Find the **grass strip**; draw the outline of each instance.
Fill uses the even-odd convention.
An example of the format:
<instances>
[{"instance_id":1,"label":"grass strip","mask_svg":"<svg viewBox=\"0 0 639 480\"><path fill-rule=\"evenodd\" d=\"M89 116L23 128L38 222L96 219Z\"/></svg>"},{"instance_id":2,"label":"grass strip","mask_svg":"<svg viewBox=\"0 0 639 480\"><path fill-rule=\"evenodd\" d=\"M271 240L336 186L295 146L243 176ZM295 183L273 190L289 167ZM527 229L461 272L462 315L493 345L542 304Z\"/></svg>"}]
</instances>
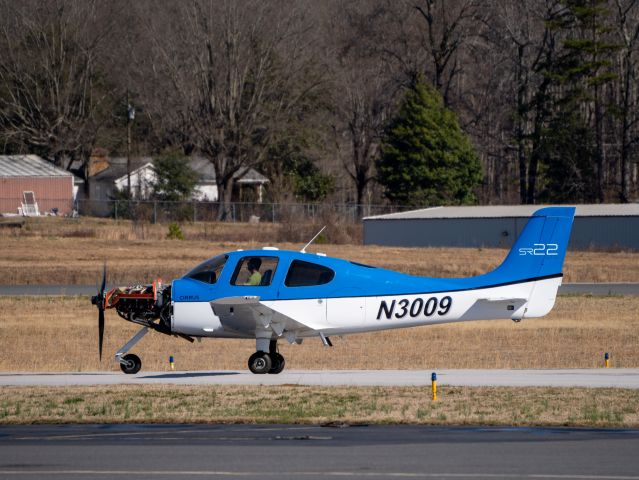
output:
<instances>
[{"instance_id":1,"label":"grass strip","mask_svg":"<svg viewBox=\"0 0 639 480\"><path fill-rule=\"evenodd\" d=\"M279 351L286 359L287 369L423 369L429 371L465 368L510 369L585 368L604 367L604 352L610 352L612 368L635 368L639 366L639 296L611 297L559 297L552 312L544 318L527 320L517 323L507 320L466 322L393 330L331 338L334 346L329 355L319 339L308 339L301 345L278 342ZM139 330L139 326L122 320L112 311L107 312L103 362L99 362L97 351L97 311L86 297L0 297L0 372L71 372L120 371L112 355ZM246 371L246 361L255 351L255 340L208 339L192 344L183 340L151 332L132 351L143 359L143 371L169 371L169 357L173 356L177 370L229 370Z\"/></svg>"},{"instance_id":2,"label":"grass strip","mask_svg":"<svg viewBox=\"0 0 639 480\"><path fill-rule=\"evenodd\" d=\"M639 391L626 389L476 387L438 387L438 401L432 401L429 388L408 387L402 388L356 387L262 386L122 386L65 387L4 387L0 393L0 424L83 423L288 423L313 424L331 422L384 424L479 425L552 426L639 428Z\"/></svg>"}]
</instances>

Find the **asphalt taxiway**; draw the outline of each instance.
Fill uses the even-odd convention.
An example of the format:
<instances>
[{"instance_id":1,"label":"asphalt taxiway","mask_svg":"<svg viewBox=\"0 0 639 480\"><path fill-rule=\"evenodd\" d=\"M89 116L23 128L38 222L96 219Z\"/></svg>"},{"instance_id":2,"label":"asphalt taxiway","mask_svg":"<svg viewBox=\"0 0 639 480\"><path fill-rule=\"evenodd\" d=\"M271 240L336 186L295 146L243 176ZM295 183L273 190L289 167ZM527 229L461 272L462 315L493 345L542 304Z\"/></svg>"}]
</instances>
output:
<instances>
[{"instance_id":1,"label":"asphalt taxiway","mask_svg":"<svg viewBox=\"0 0 639 480\"><path fill-rule=\"evenodd\" d=\"M260 478L315 479L338 478L369 479L395 478L488 479L639 479L639 430L600 430L549 428L532 428L393 426L296 425L30 425L0 427L0 478L29 480L46 478L85 479L120 478L150 479L165 478Z\"/></svg>"},{"instance_id":2,"label":"asphalt taxiway","mask_svg":"<svg viewBox=\"0 0 639 480\"><path fill-rule=\"evenodd\" d=\"M246 371L189 371L141 372L133 376L115 372L45 373L0 373L0 386L65 386L131 384L214 385L291 385L348 386L430 386L432 371L420 370L289 370L277 375L254 375ZM567 387L605 387L639 389L639 369L601 369L504 370L444 370L436 371L438 383L442 385L463 386Z\"/></svg>"}]
</instances>

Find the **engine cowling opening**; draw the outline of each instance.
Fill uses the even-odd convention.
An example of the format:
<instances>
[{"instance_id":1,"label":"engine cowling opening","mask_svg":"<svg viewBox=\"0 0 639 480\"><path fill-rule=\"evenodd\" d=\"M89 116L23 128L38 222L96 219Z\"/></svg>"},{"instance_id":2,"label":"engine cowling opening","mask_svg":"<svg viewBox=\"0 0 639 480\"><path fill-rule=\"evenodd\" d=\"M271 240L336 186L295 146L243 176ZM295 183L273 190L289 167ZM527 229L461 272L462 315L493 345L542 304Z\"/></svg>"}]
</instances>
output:
<instances>
[{"instance_id":1,"label":"engine cowling opening","mask_svg":"<svg viewBox=\"0 0 639 480\"><path fill-rule=\"evenodd\" d=\"M171 286L162 284L161 279L149 284L114 288L106 294L105 308L114 308L120 317L128 321L148 326L164 333L171 333L171 317L172 313L171 294Z\"/></svg>"}]
</instances>

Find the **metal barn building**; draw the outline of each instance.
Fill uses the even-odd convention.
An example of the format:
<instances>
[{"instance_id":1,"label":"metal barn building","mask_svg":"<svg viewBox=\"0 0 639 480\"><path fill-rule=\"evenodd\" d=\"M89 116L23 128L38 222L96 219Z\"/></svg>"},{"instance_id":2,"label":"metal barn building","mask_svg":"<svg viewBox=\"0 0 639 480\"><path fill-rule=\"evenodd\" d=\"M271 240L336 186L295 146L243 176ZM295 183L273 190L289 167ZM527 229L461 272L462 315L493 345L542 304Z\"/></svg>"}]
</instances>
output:
<instances>
[{"instance_id":1,"label":"metal barn building","mask_svg":"<svg viewBox=\"0 0 639 480\"><path fill-rule=\"evenodd\" d=\"M56 208L59 215L68 215L73 211L74 190L74 174L59 168L35 155L0 155L0 214L27 215L42 215Z\"/></svg>"},{"instance_id":2,"label":"metal barn building","mask_svg":"<svg viewBox=\"0 0 639 480\"><path fill-rule=\"evenodd\" d=\"M519 205L517 206L478 206L438 207L364 218L364 244L369 245L417 247L511 247L532 213L544 206L540 205ZM578 205L569 246L574 249L639 249L639 204L596 204L592 205Z\"/></svg>"}]
</instances>

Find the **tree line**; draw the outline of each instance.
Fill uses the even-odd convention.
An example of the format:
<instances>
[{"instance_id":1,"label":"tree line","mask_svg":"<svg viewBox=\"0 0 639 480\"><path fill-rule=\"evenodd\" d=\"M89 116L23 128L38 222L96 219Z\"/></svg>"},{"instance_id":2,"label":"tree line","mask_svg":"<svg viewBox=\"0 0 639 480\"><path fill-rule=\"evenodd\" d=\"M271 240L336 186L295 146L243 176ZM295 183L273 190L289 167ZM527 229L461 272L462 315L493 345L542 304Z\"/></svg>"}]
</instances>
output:
<instances>
[{"instance_id":1,"label":"tree line","mask_svg":"<svg viewBox=\"0 0 639 480\"><path fill-rule=\"evenodd\" d=\"M639 62L639 0L383 0L266 2L257 0L113 1L85 0L0 0L0 146L3 153L36 153L64 168L80 165L79 173L86 179L90 154L98 147L120 156L127 150L127 126L131 129L133 155L198 154L214 163L221 202L229 204L237 171L254 166L269 177L271 201L303 200L361 204L386 202L413 205L477 203L628 202L637 199L639 150L638 68Z\"/></svg>"}]
</instances>

